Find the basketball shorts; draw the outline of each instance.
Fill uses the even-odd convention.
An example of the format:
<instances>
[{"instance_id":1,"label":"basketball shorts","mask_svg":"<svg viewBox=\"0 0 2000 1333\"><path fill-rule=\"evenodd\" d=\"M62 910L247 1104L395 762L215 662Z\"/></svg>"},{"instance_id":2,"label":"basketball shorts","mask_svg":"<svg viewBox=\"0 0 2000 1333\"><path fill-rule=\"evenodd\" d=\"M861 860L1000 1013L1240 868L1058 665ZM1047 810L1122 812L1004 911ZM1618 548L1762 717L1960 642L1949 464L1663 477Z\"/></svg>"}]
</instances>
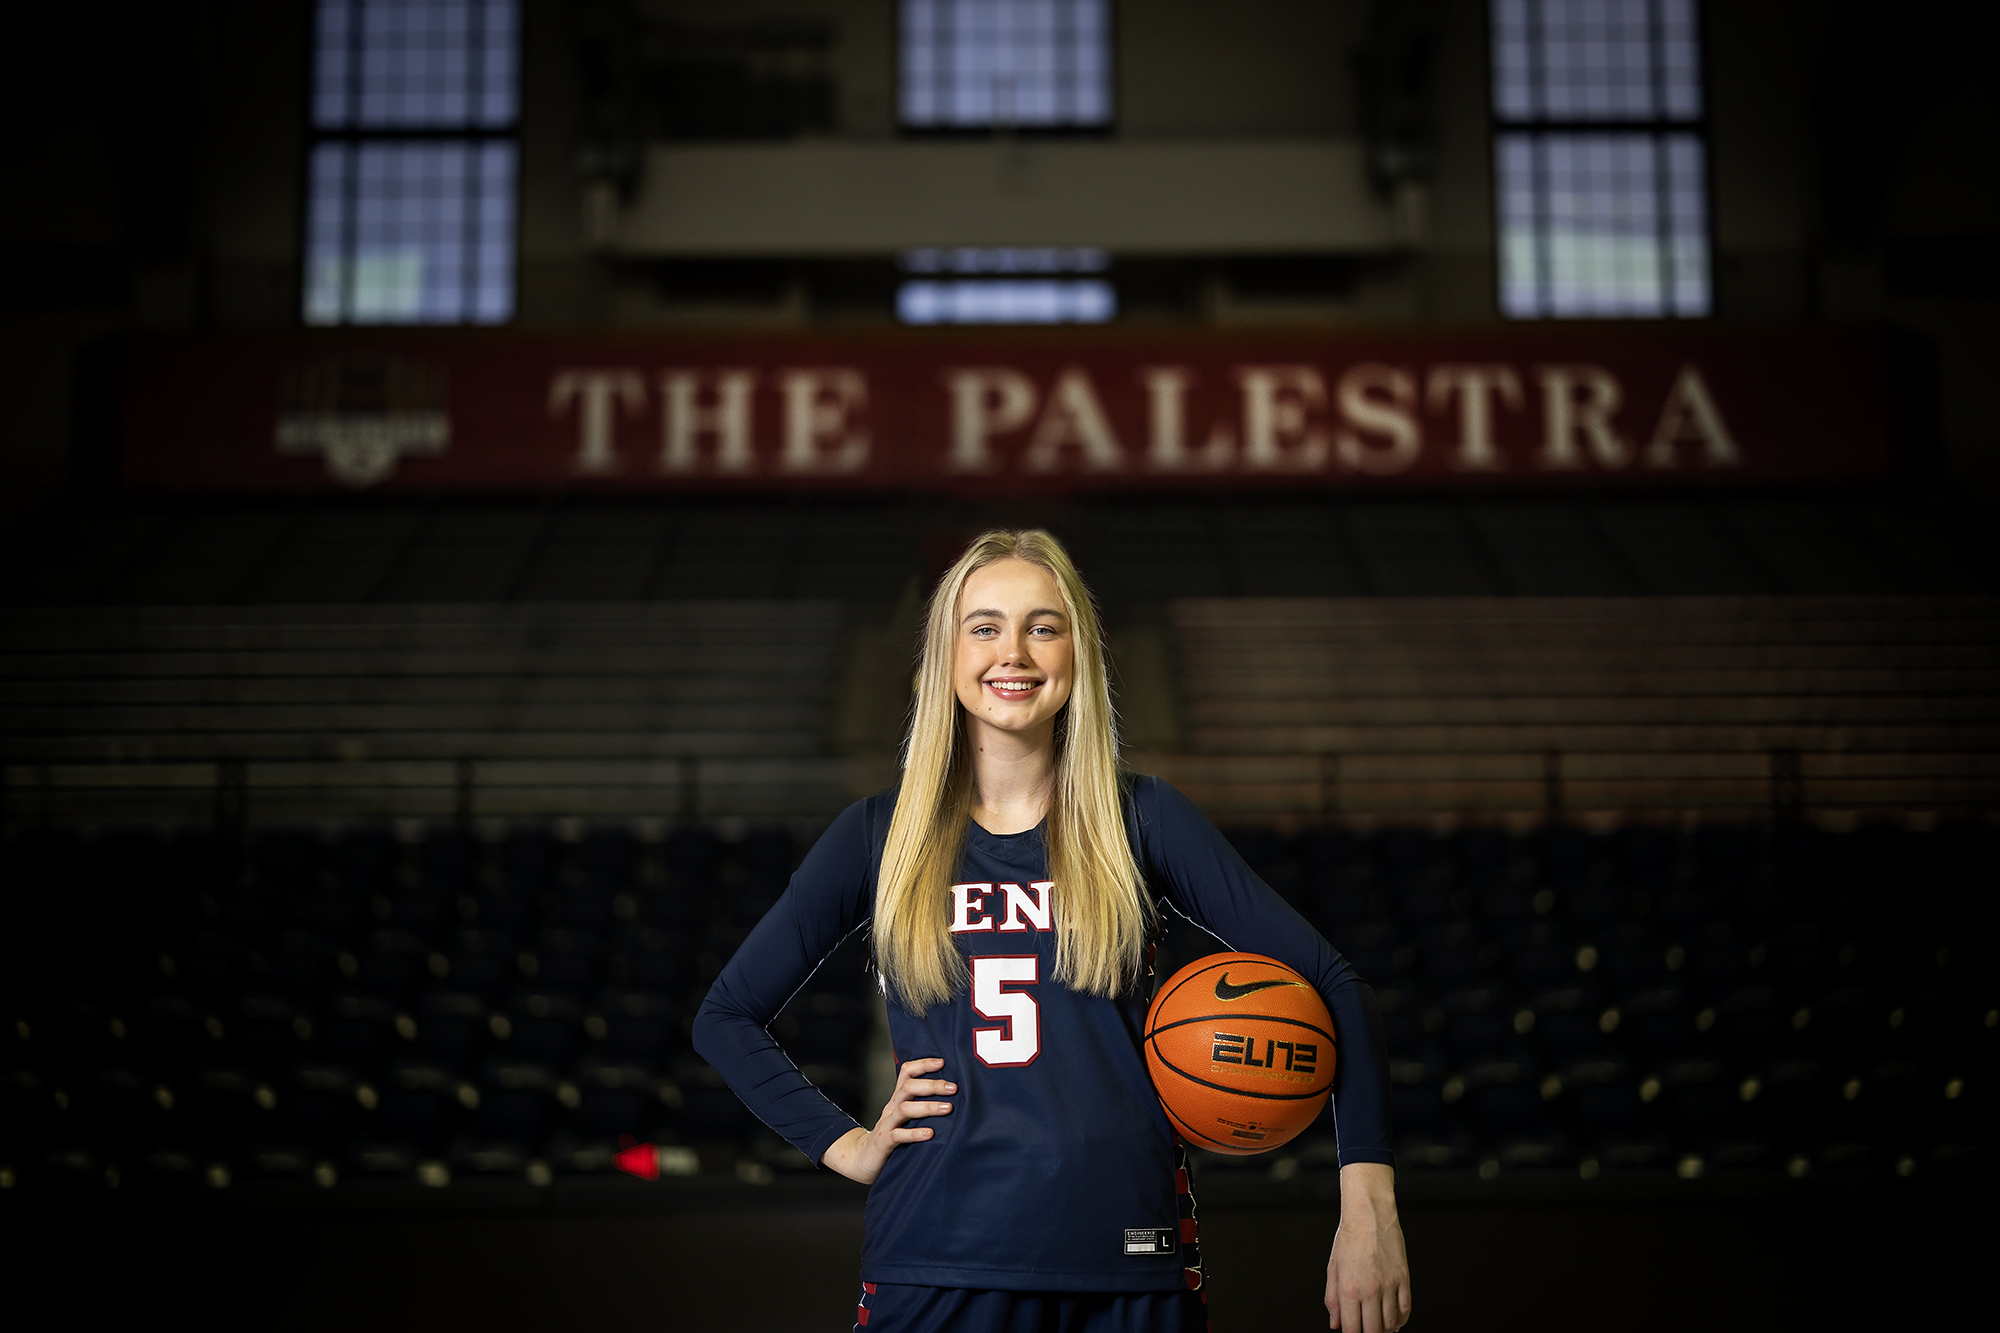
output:
<instances>
[{"instance_id":1,"label":"basketball shorts","mask_svg":"<svg viewBox=\"0 0 2000 1333\"><path fill-rule=\"evenodd\" d=\"M855 1333L1207 1333L1208 1321L1203 1294L1193 1291L1129 1293L1038 1293L864 1283L857 1311Z\"/></svg>"}]
</instances>

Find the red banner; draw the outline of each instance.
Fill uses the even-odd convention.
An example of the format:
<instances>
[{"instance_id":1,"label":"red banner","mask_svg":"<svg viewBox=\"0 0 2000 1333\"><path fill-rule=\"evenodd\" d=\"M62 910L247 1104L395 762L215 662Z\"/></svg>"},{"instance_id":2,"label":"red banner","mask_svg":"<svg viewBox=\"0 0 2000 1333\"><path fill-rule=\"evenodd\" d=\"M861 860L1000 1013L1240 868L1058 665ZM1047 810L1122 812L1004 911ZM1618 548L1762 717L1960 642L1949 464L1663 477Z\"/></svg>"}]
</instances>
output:
<instances>
[{"instance_id":1,"label":"red banner","mask_svg":"<svg viewBox=\"0 0 2000 1333\"><path fill-rule=\"evenodd\" d=\"M1883 479L1891 469L1887 351L1881 334L1728 330L1699 326L1571 326L1458 332L1168 335L1089 330L702 337L343 331L260 338L140 338L128 347L121 479L136 490L293 492L345 487L434 492L796 487L994 491L1158 488L1840 483Z\"/></svg>"}]
</instances>

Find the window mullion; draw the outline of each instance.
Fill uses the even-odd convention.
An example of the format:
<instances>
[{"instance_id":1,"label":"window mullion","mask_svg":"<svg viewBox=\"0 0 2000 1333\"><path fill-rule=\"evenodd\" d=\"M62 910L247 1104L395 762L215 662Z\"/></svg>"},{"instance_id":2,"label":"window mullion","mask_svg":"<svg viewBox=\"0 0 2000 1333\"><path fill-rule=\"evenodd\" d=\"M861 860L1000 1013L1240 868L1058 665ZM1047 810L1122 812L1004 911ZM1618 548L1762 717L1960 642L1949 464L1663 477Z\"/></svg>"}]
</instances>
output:
<instances>
[{"instance_id":1,"label":"window mullion","mask_svg":"<svg viewBox=\"0 0 2000 1333\"><path fill-rule=\"evenodd\" d=\"M516 0L469 0L458 20L437 0L318 0L319 12L349 16L343 39L349 57L339 85L314 85L315 106L327 86L344 86L348 105L338 124L313 123L307 153L337 152L342 170L309 171L308 217L326 220L309 236L305 268L307 319L332 323L491 322L512 316L512 268L496 269L489 303L481 292L483 243L513 244L513 195L487 185L515 172L510 154L503 173L495 158L518 142L518 59L495 61L495 43L519 40ZM327 299L312 305L313 273L331 273ZM380 116L364 114L364 98L387 94ZM488 193L501 213L489 218Z\"/></svg>"},{"instance_id":2,"label":"window mullion","mask_svg":"<svg viewBox=\"0 0 2000 1333\"><path fill-rule=\"evenodd\" d=\"M1513 287L1500 293L1505 313L1517 317L1660 317L1704 313L1710 305L1708 247L1692 240L1696 212L1707 212L1705 180L1689 180L1679 161L1694 152L1706 159L1702 116L1676 123L1669 101L1672 60L1668 49L1670 17L1683 28L1693 21L1673 0L1646 0L1636 15L1604 0L1491 0L1495 129L1499 227L1503 284L1509 272L1533 264L1532 282L1516 272ZM1690 238L1686 257L1676 251L1684 234ZM1657 300L1642 284L1657 283ZM1679 144L1683 131L1694 146Z\"/></svg>"}]
</instances>

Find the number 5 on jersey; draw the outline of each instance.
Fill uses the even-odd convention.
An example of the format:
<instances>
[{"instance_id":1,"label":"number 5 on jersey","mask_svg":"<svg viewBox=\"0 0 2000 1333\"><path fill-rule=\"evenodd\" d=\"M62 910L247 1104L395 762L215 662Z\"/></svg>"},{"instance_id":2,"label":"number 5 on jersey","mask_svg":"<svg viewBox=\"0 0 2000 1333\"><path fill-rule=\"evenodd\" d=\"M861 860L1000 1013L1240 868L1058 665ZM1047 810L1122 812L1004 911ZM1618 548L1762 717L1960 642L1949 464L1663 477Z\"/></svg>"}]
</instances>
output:
<instances>
[{"instance_id":1,"label":"number 5 on jersey","mask_svg":"<svg viewBox=\"0 0 2000 1333\"><path fill-rule=\"evenodd\" d=\"M1037 984L1039 959L1036 955L972 956L971 960L971 996L974 1009L981 1016L1002 1021L1003 1026L974 1029L975 1055L988 1067L1024 1066L1033 1062L1039 1053L1039 1007L1033 996L1011 988Z\"/></svg>"}]
</instances>

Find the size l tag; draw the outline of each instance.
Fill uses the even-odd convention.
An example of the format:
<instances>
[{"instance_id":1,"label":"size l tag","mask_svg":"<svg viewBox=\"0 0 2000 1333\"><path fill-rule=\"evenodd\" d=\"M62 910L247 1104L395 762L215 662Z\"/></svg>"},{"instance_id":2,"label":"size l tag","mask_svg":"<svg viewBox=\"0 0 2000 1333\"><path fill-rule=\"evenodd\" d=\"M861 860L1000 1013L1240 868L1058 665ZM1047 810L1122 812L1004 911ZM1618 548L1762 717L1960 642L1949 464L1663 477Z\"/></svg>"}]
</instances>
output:
<instances>
[{"instance_id":1,"label":"size l tag","mask_svg":"<svg viewBox=\"0 0 2000 1333\"><path fill-rule=\"evenodd\" d=\"M1129 1256L1171 1254L1177 1250L1176 1233L1171 1228L1126 1228L1124 1232L1124 1253Z\"/></svg>"}]
</instances>

